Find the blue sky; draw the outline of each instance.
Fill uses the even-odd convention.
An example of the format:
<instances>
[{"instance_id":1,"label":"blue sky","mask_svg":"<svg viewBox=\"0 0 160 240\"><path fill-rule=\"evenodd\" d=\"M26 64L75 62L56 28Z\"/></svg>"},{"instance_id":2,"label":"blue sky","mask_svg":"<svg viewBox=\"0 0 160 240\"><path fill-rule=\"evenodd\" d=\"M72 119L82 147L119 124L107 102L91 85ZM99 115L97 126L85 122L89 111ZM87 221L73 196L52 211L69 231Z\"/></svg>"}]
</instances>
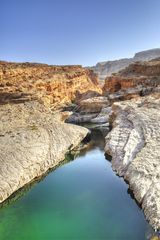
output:
<instances>
[{"instance_id":1,"label":"blue sky","mask_svg":"<svg viewBox=\"0 0 160 240\"><path fill-rule=\"evenodd\" d=\"M0 0L0 28L1 32L0 41L0 59L3 60L22 62L20 61L42 62L52 64L72 64L93 65L100 61L116 59L124 57L131 57L135 52L147 49L160 47L160 0Z\"/></svg>"}]
</instances>

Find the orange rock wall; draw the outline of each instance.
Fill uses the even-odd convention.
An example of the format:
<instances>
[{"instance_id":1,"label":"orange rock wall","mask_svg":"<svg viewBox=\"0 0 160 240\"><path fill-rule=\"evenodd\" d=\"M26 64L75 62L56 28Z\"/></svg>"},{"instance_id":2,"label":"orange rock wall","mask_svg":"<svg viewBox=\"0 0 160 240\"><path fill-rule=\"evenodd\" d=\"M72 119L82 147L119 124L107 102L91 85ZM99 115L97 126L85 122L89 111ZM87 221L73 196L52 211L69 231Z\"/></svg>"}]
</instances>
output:
<instances>
[{"instance_id":1,"label":"orange rock wall","mask_svg":"<svg viewBox=\"0 0 160 240\"><path fill-rule=\"evenodd\" d=\"M103 87L103 92L106 92L107 91L111 93L118 92L116 91L123 90L129 88L133 88L140 84L144 84L143 83L147 84L146 82L146 78L144 77L138 78L136 77L132 78L134 77L127 78L119 76L112 76L114 77L110 77L106 78L105 83Z\"/></svg>"},{"instance_id":2,"label":"orange rock wall","mask_svg":"<svg viewBox=\"0 0 160 240\"><path fill-rule=\"evenodd\" d=\"M137 63L131 64L130 66L116 74L112 76L105 79L105 83L103 87L103 91L104 95L107 92L112 93L116 92L120 90L124 90L130 88L134 88L138 86L147 87L157 87L160 83L160 60L149 61L151 62Z\"/></svg>"},{"instance_id":3,"label":"orange rock wall","mask_svg":"<svg viewBox=\"0 0 160 240\"><path fill-rule=\"evenodd\" d=\"M14 102L20 100L25 100L37 99L47 105L54 107L70 102L75 100L77 92L82 93L89 91L93 91L101 93L101 89L99 85L97 77L91 70L85 69L80 66L51 66L43 64L20 63L16 63L0 62L0 98L1 102L6 102L10 99L14 98Z\"/></svg>"}]
</instances>

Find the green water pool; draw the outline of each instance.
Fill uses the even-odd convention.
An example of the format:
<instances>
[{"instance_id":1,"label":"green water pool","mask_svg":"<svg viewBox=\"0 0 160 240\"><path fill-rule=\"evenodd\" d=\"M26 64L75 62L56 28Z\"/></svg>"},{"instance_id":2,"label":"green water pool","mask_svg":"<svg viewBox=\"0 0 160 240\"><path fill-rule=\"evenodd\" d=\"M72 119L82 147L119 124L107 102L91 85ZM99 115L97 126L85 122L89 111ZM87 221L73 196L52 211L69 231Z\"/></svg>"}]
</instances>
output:
<instances>
[{"instance_id":1,"label":"green water pool","mask_svg":"<svg viewBox=\"0 0 160 240\"><path fill-rule=\"evenodd\" d=\"M143 213L129 193L127 184L112 171L110 162L105 159L101 144L98 135L93 139L88 149L81 152L80 156L73 161L60 166L40 182L32 187L26 194L17 200L5 206L0 209L0 240L102 240L145 240L150 227L145 220Z\"/></svg>"}]
</instances>

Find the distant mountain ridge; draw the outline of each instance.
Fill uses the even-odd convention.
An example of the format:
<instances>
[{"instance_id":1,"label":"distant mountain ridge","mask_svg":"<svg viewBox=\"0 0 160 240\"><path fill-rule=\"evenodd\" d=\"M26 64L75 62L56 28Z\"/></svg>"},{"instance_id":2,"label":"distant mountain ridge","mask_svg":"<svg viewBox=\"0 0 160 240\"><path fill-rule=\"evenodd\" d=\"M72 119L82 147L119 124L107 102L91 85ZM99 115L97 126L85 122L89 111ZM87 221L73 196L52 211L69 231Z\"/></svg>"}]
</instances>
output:
<instances>
[{"instance_id":1,"label":"distant mountain ridge","mask_svg":"<svg viewBox=\"0 0 160 240\"><path fill-rule=\"evenodd\" d=\"M91 69L97 74L100 80L105 80L106 77L110 76L114 73L116 73L123 69L127 67L132 63L139 61L148 61L160 57L160 48L154 48L156 49L152 49L144 51L139 52L135 54L133 58L125 58L117 60L102 62L97 63L95 66L89 68Z\"/></svg>"}]
</instances>

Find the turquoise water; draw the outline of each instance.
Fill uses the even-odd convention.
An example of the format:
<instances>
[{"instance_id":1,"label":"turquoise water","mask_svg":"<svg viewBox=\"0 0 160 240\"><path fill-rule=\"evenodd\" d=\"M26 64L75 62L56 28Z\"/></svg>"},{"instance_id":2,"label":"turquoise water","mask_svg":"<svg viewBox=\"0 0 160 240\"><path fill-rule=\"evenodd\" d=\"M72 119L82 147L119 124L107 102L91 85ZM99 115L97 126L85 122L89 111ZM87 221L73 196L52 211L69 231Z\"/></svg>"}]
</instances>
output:
<instances>
[{"instance_id":1,"label":"turquoise water","mask_svg":"<svg viewBox=\"0 0 160 240\"><path fill-rule=\"evenodd\" d=\"M59 167L51 173L39 183L31 188L25 195L16 201L0 209L0 240L73 240L144 240L149 227L145 220L142 212L135 202L127 192L128 187L126 183L113 172L111 168L110 162L105 159L102 147L103 143L99 139L99 135L96 134L87 150L83 150L80 156L73 161Z\"/></svg>"}]
</instances>

